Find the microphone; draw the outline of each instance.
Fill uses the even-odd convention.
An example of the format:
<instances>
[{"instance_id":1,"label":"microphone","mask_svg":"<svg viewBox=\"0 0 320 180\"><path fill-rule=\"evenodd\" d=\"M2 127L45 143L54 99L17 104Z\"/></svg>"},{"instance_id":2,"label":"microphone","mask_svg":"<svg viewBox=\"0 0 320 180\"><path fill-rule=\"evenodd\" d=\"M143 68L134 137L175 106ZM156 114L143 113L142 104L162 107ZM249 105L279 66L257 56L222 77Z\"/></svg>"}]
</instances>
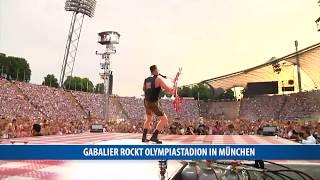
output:
<instances>
[{"instance_id":1,"label":"microphone","mask_svg":"<svg viewBox=\"0 0 320 180\"><path fill-rule=\"evenodd\" d=\"M166 79L167 79L167 76L165 76L159 73L160 76Z\"/></svg>"}]
</instances>

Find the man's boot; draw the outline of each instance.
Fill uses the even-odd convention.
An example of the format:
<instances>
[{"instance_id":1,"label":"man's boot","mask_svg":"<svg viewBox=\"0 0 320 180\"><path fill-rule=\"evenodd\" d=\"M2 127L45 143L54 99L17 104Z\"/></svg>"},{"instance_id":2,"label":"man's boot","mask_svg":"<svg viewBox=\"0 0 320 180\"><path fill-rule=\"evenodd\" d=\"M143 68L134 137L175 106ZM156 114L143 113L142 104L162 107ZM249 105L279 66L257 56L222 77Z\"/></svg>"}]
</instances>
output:
<instances>
[{"instance_id":1,"label":"man's boot","mask_svg":"<svg viewBox=\"0 0 320 180\"><path fill-rule=\"evenodd\" d=\"M158 138L159 131L157 130L155 130L150 140L150 141L155 142L158 144L162 144L162 140L161 142Z\"/></svg>"}]
</instances>

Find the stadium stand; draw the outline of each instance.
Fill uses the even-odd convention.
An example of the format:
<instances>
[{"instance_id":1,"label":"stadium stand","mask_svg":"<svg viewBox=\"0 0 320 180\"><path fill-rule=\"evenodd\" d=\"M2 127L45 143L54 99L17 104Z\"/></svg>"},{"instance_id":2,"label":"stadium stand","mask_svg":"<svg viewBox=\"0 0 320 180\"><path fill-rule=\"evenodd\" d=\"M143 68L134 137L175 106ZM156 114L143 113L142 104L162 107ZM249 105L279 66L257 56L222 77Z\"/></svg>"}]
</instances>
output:
<instances>
[{"instance_id":1,"label":"stadium stand","mask_svg":"<svg viewBox=\"0 0 320 180\"><path fill-rule=\"evenodd\" d=\"M65 91L63 89L55 88L51 88L47 86L37 85L28 83L20 82L16 82L16 84L22 91L33 105L49 118L54 120L58 119L69 120L73 120L82 119L85 115L84 111L72 101L71 97L67 96Z\"/></svg>"},{"instance_id":2,"label":"stadium stand","mask_svg":"<svg viewBox=\"0 0 320 180\"><path fill-rule=\"evenodd\" d=\"M241 101L240 112L240 117L243 118L256 120L259 119L279 119L279 112L285 101L285 96L283 95L277 95L275 96L259 96L247 98L243 98Z\"/></svg>"},{"instance_id":3,"label":"stadium stand","mask_svg":"<svg viewBox=\"0 0 320 180\"><path fill-rule=\"evenodd\" d=\"M309 118L313 116L314 115L319 117L320 107L320 91L312 91L308 92L296 93L288 95L287 99L287 103L284 105L283 109L280 114L280 119L292 119Z\"/></svg>"},{"instance_id":4,"label":"stadium stand","mask_svg":"<svg viewBox=\"0 0 320 180\"><path fill-rule=\"evenodd\" d=\"M224 101L218 102L220 101L217 101L213 102L208 102L207 105L207 112L209 112L208 116L212 119L234 119L238 117L239 116L240 106L240 102L238 101L228 101L222 102Z\"/></svg>"},{"instance_id":5,"label":"stadium stand","mask_svg":"<svg viewBox=\"0 0 320 180\"><path fill-rule=\"evenodd\" d=\"M2 115L8 117L6 118L12 119L18 117L34 119L41 119L44 117L43 114L30 104L23 94L20 93L17 88L14 84L4 79L0 79L0 116Z\"/></svg>"},{"instance_id":6,"label":"stadium stand","mask_svg":"<svg viewBox=\"0 0 320 180\"><path fill-rule=\"evenodd\" d=\"M103 98L104 98L103 94L99 94L91 93L76 91L72 91L72 93L74 97L85 110L87 112L91 111L90 112L92 117L100 119L104 118L103 117L103 112L104 102ZM127 118L127 116L123 110L119 101L117 97L111 97L110 104L110 110L109 114L110 114L112 118Z\"/></svg>"}]
</instances>

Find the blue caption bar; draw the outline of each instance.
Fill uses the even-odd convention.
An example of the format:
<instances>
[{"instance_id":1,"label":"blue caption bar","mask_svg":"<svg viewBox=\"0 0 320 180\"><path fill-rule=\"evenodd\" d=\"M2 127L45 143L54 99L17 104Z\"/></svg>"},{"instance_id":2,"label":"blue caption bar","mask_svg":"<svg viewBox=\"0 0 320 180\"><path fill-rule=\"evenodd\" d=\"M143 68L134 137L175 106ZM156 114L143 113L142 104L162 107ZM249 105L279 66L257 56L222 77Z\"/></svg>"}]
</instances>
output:
<instances>
[{"instance_id":1,"label":"blue caption bar","mask_svg":"<svg viewBox=\"0 0 320 180\"><path fill-rule=\"evenodd\" d=\"M161 159L174 160L203 160L207 159L218 160L299 160L320 160L320 152L320 145L0 145L0 159L3 160L157 160Z\"/></svg>"}]
</instances>

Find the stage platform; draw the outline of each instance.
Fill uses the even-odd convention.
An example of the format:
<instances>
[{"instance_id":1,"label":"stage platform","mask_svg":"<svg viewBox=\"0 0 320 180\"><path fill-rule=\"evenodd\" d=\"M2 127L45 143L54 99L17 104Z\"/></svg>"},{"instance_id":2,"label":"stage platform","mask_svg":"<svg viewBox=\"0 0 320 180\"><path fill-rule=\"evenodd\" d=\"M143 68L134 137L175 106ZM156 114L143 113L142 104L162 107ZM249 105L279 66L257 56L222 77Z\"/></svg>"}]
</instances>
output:
<instances>
[{"instance_id":1,"label":"stage platform","mask_svg":"<svg viewBox=\"0 0 320 180\"><path fill-rule=\"evenodd\" d=\"M10 180L11 179L17 180L54 179L85 179L88 177L83 175L84 170L87 175L91 175L89 179L104 179L109 173L109 178L112 178L110 171L116 174L121 172L126 173L125 167L122 168L122 172L117 170L122 166L115 161L63 161L41 160L21 160L17 161L0 161L0 179ZM84 144L104 144L110 142L116 143L119 142L123 143L134 142L140 143L141 134L119 133L85 133L81 134L56 136L45 136L10 139L2 139L1 144ZM160 139L164 141L164 144L295 144L295 142L285 139L272 136L237 135L228 136L224 135L203 135L199 136L195 135L161 135ZM290 163L297 164L319 164L320 161L275 161L278 163L286 164ZM182 166L182 164L176 161L168 168L168 172L173 173L178 168ZM142 168L147 164L143 163L138 163L137 167ZM158 166L154 166L154 168L148 172L158 171ZM130 172L134 172L136 169L131 169L126 175L130 176ZM158 164L155 160L152 164ZM156 180L160 177L156 176ZM98 175L99 172L103 174Z\"/></svg>"},{"instance_id":2,"label":"stage platform","mask_svg":"<svg viewBox=\"0 0 320 180\"><path fill-rule=\"evenodd\" d=\"M280 138L273 136L267 136L245 135L160 135L160 139L166 141L173 143L180 144L295 144L295 142L286 139ZM22 143L26 142L29 144L91 144L95 142L110 140L123 139L140 139L143 134L129 133L84 133L80 134L57 136L44 136L32 137L9 139L2 139L2 144L9 144L12 142Z\"/></svg>"}]
</instances>

